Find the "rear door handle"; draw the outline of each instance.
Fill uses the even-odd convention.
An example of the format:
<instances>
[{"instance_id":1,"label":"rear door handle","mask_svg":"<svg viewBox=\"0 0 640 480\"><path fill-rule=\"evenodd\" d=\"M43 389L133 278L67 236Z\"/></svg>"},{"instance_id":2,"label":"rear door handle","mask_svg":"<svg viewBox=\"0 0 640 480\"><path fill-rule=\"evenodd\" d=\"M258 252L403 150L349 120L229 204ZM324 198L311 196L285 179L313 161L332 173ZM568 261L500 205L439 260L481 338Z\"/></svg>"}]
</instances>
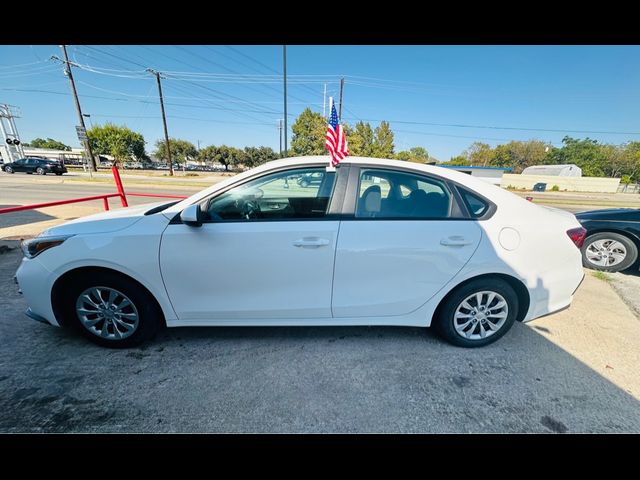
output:
<instances>
[{"instance_id":1,"label":"rear door handle","mask_svg":"<svg viewBox=\"0 0 640 480\"><path fill-rule=\"evenodd\" d=\"M315 237L304 237L304 238L296 240L293 243L294 246L304 248L320 248L318 247L329 245L329 240L327 239Z\"/></svg>"},{"instance_id":2,"label":"rear door handle","mask_svg":"<svg viewBox=\"0 0 640 480\"><path fill-rule=\"evenodd\" d=\"M470 245L474 242L461 236L451 236L446 238L441 239L440 244L444 246L463 246Z\"/></svg>"}]
</instances>

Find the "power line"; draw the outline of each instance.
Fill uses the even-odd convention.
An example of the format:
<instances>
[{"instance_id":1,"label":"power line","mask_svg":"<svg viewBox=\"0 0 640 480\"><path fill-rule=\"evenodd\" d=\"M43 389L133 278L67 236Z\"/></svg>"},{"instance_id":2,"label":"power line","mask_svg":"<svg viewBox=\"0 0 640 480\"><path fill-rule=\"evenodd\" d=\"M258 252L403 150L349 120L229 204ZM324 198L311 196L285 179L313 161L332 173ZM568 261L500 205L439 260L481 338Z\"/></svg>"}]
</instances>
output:
<instances>
[{"instance_id":1,"label":"power line","mask_svg":"<svg viewBox=\"0 0 640 480\"><path fill-rule=\"evenodd\" d=\"M43 60L39 60L39 61L21 64L9 65L0 65L0 69L18 68L28 66L44 63L48 63L47 61Z\"/></svg>"},{"instance_id":2,"label":"power line","mask_svg":"<svg viewBox=\"0 0 640 480\"><path fill-rule=\"evenodd\" d=\"M441 126L447 127L462 128L492 129L499 130L533 131L561 133L574 133L597 134L608 134L631 135L640 135L640 132L601 131L585 130L563 129L549 129L539 128L517 127L509 127L495 126L479 125L457 124L449 124L426 122L391 120L384 120L388 122L393 123L416 125ZM364 118L360 120L375 122L379 122L383 120L373 119Z\"/></svg>"}]
</instances>

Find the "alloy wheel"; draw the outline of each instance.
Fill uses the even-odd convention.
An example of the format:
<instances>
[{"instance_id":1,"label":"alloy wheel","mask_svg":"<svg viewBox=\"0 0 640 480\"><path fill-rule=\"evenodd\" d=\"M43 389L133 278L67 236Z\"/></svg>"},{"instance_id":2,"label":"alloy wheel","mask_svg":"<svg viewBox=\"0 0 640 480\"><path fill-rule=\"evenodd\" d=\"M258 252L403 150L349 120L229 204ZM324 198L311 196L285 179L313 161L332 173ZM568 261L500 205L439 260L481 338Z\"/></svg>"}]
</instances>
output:
<instances>
[{"instance_id":1,"label":"alloy wheel","mask_svg":"<svg viewBox=\"0 0 640 480\"><path fill-rule=\"evenodd\" d=\"M493 335L500 330L506 321L508 314L508 306L507 302L503 296L496 292L486 290L474 293L463 300L456 309L454 315L454 327L457 334L468 340L479 340Z\"/></svg>"},{"instance_id":2,"label":"alloy wheel","mask_svg":"<svg viewBox=\"0 0 640 480\"><path fill-rule=\"evenodd\" d=\"M589 262L600 267L610 267L618 264L624 261L627 255L627 249L621 242L611 239L600 239L602 240L597 240L588 245L585 251L585 256Z\"/></svg>"},{"instance_id":3,"label":"alloy wheel","mask_svg":"<svg viewBox=\"0 0 640 480\"><path fill-rule=\"evenodd\" d=\"M76 302L76 313L83 327L98 337L111 340L120 340L131 336L139 326L139 316L137 308L129 298L118 290L108 287L99 286L86 289L80 294Z\"/></svg>"}]
</instances>

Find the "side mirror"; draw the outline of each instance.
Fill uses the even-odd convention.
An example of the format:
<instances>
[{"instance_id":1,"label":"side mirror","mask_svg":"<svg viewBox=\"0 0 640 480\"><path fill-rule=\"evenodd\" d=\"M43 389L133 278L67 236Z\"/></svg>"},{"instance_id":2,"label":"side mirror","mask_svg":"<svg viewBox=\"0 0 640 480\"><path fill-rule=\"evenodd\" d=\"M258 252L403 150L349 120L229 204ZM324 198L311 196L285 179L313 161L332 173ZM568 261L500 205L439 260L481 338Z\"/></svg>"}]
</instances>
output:
<instances>
[{"instance_id":1,"label":"side mirror","mask_svg":"<svg viewBox=\"0 0 640 480\"><path fill-rule=\"evenodd\" d=\"M193 204L184 209L180 214L180 218L183 223L190 226L197 227L201 226L205 217L204 213L198 204Z\"/></svg>"}]
</instances>

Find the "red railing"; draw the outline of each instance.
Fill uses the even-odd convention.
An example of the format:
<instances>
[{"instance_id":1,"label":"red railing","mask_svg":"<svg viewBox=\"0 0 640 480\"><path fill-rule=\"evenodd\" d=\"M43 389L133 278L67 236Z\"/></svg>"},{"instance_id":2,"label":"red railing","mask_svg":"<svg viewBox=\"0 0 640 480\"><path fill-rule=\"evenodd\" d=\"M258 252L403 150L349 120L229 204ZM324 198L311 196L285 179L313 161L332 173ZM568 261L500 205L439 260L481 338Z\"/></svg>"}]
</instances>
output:
<instances>
[{"instance_id":1,"label":"red railing","mask_svg":"<svg viewBox=\"0 0 640 480\"><path fill-rule=\"evenodd\" d=\"M133 196L183 199L188 197L183 195L163 194L155 194L131 192L126 194L123 187L119 172L116 166L112 166L112 171L118 192L116 193L98 195L43 203L18 206L12 207L0 208L0 214L35 209L62 205L90 201L98 200L102 199L105 211L109 211L109 206L108 199L114 197L120 197L121 203L123 207L128 207L127 195Z\"/></svg>"}]
</instances>

